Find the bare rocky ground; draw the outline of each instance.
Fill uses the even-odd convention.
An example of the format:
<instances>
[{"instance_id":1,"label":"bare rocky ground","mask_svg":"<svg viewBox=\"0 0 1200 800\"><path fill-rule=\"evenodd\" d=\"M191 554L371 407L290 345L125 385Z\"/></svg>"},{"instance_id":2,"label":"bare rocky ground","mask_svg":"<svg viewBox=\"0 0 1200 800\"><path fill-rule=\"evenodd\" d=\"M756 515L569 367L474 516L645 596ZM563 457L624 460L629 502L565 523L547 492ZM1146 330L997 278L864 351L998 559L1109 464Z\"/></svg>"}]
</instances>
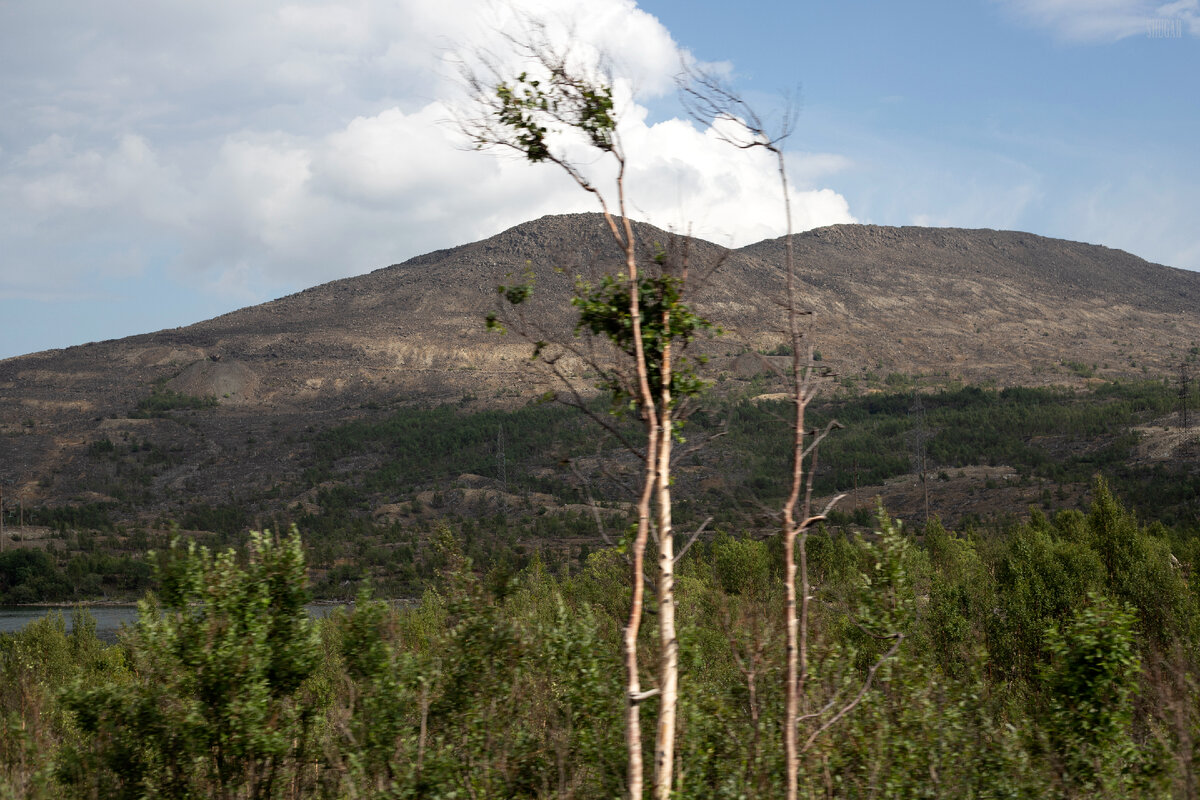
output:
<instances>
[{"instance_id":1,"label":"bare rocky ground","mask_svg":"<svg viewBox=\"0 0 1200 800\"><path fill-rule=\"evenodd\" d=\"M537 287L528 318L560 338L571 336L569 294L576 275L592 278L619 268L619 258L596 215L547 216L486 240L440 251L186 327L0 360L0 482L26 505L84 503L105 499L97 441L153 448L157 461L144 477L150 512L165 512L196 500L219 504L298 475L305 463L304 434L403 404L459 403L468 408L521 404L555 384L546 374L530 367L528 341L487 332L481 321L496 305L495 286L531 270ZM891 373L1001 385L1085 385L1100 378L1166 376L1200 340L1200 274L1152 264L1119 250L1007 231L838 225L796 236L803 304L814 312L812 338L825 363L840 375L879 380ZM766 371L760 354L783 344L783 240L769 240L736 251L695 240L689 246L697 309L725 328L725 335L700 346L712 356L708 374L731 385ZM164 418L134 419L133 410L156 389L218 399L217 408L170 411ZM982 481L989 504L1010 499L986 485L1004 476L967 472L938 486L969 510L972 484ZM1147 428L1146 455L1190 453L1186 435L1173 444ZM639 225L639 236L648 251L673 239L667 232ZM908 510L907 488L881 487L885 501ZM581 386L588 383L584 364L565 360L562 364ZM1012 487L1012 504L1025 503L1028 487ZM772 391L769 377L758 389Z\"/></svg>"},{"instance_id":2,"label":"bare rocky ground","mask_svg":"<svg viewBox=\"0 0 1200 800\"><path fill-rule=\"evenodd\" d=\"M1023 479L1014 468L1004 466L974 466L962 468L951 468L930 474L927 480L931 517L936 517L949 527L960 527L966 522L992 522L1005 516L1024 515L1031 508L1039 508L1048 515L1058 510L1076 508L1090 500L1087 487L1075 485L1058 486L1053 482L1035 478ZM865 507L873 511L880 501L890 515L910 525L923 526L925 522L925 488L916 474L898 477L881 485L862 486L838 505L846 512Z\"/></svg>"}]
</instances>

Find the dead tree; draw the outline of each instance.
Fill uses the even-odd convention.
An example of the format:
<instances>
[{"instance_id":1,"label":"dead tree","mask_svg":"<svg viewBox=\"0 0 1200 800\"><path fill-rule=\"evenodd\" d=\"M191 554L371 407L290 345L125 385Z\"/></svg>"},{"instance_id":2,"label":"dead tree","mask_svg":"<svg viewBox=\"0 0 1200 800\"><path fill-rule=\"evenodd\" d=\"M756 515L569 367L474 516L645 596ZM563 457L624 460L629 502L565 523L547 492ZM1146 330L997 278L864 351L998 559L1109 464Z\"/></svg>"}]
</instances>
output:
<instances>
[{"instance_id":1,"label":"dead tree","mask_svg":"<svg viewBox=\"0 0 1200 800\"><path fill-rule=\"evenodd\" d=\"M837 694L817 711L801 714L801 704L806 696L809 677L809 636L811 591L807 560L807 535L845 495L837 495L818 513L813 512L813 486L820 444L840 424L833 420L822 429L807 428L806 411L832 377L829 370L816 362L810 332L801 321L811 318L811 311L801 309L797 293L791 203L783 142L789 137L795 117L789 110L776 130L769 130L767 124L739 95L725 87L717 77L686 67L680 81L681 95L693 118L702 124L714 126L728 143L743 150L764 149L774 158L782 192L785 223L785 261L787 332L791 346L790 393L793 404L790 487L780 513L784 560L785 617L787 665L786 670L784 736L786 800L797 799L800 756L814 744L818 737L859 705L868 692L879 667L896 653L904 635L896 631L872 635L892 643L870 669L856 694L846 700ZM799 741L799 723L812 720L816 725L802 746Z\"/></svg>"}]
</instances>

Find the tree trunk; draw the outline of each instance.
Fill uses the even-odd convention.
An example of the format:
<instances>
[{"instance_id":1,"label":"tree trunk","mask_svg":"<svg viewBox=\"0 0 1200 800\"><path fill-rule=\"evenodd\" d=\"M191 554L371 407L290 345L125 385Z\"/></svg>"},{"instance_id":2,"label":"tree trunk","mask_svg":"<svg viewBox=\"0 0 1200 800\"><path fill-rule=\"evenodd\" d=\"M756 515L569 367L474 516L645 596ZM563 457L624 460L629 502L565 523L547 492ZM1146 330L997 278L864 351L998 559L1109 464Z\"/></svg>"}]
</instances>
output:
<instances>
[{"instance_id":1,"label":"tree trunk","mask_svg":"<svg viewBox=\"0 0 1200 800\"><path fill-rule=\"evenodd\" d=\"M795 269L791 211L786 169L782 150L775 149L782 190L786 222L785 254L788 331L792 348L793 401L795 405L790 489L783 511L786 652L785 723L784 727L786 800L796 800L798 789L798 727L799 705L807 668L808 580L804 534L798 530L795 513L801 490L804 468L805 409L809 400L806 390L807 369L812 363L811 351L806 363L801 361L801 333L795 290ZM800 619L797 618L797 589L796 541L800 532Z\"/></svg>"},{"instance_id":2,"label":"tree trunk","mask_svg":"<svg viewBox=\"0 0 1200 800\"><path fill-rule=\"evenodd\" d=\"M643 608L644 588L644 557L650 526L650 512L659 466L660 421L649 382L649 373L642 334L639 292L639 272L636 259L636 247L631 223L625 209L624 186L624 164L623 159L617 181L623 235L606 209L605 217L616 240L623 247L630 290L630 318L634 343L634 362L641 408L647 431L647 447L642 490L638 502L638 526L631 556L631 580L632 596L629 620L624 632L624 651L627 687L626 731L629 793L631 800L642 800L644 777L640 720L640 704L642 700L637 654L637 642Z\"/></svg>"},{"instance_id":3,"label":"tree trunk","mask_svg":"<svg viewBox=\"0 0 1200 800\"><path fill-rule=\"evenodd\" d=\"M669 353L664 353L663 388L660 400L663 420L659 427L658 471L656 483L657 495L657 528L659 540L659 565L658 582L661 698L657 731L654 800L667 800L671 798L678 688L678 645L675 626L674 571L674 548L671 509L670 485L671 419L669 392Z\"/></svg>"},{"instance_id":4,"label":"tree trunk","mask_svg":"<svg viewBox=\"0 0 1200 800\"><path fill-rule=\"evenodd\" d=\"M648 535L651 498L655 483L654 478L658 434L656 418L648 414L647 421L648 433L647 437L648 449L644 482L638 505L638 526L631 552L631 600L630 615L623 633L623 652L626 674L626 715L627 771L628 789L631 800L641 800L643 793L643 768L640 714L641 692L637 653L637 643L643 609L644 587L644 555Z\"/></svg>"}]
</instances>

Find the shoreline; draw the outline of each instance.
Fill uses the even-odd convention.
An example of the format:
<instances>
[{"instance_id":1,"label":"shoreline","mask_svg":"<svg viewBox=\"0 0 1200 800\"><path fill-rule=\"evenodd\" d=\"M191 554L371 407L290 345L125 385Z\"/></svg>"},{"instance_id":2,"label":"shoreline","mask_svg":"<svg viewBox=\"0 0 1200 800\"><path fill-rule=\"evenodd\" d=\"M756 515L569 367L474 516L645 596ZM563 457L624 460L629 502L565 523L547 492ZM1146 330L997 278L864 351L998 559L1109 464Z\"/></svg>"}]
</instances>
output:
<instances>
[{"instance_id":1,"label":"shoreline","mask_svg":"<svg viewBox=\"0 0 1200 800\"><path fill-rule=\"evenodd\" d=\"M22 603L0 604L0 607L11 608L31 608L66 609L81 607L85 608L124 607L136 607L141 599L88 599L73 601L49 601ZM306 602L304 606L351 607L355 606L355 600L353 598L344 600L334 599L316 599ZM420 598L406 597L397 598L378 598L391 605L408 605L419 602Z\"/></svg>"},{"instance_id":2,"label":"shoreline","mask_svg":"<svg viewBox=\"0 0 1200 800\"><path fill-rule=\"evenodd\" d=\"M131 600L90 600L68 601L53 601L7 604L0 607L13 608L32 608L68 609L79 607L89 608L104 607L136 607L139 601L135 599Z\"/></svg>"}]
</instances>

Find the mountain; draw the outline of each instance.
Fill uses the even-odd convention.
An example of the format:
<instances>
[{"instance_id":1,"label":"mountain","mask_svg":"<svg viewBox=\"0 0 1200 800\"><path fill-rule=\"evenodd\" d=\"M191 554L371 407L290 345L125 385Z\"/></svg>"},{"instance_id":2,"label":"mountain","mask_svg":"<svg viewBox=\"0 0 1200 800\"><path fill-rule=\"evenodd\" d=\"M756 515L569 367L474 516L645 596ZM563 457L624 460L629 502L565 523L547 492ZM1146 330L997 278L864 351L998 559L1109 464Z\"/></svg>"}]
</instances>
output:
<instances>
[{"instance_id":1,"label":"mountain","mask_svg":"<svg viewBox=\"0 0 1200 800\"><path fill-rule=\"evenodd\" d=\"M496 285L532 272L536 289L529 312L538 323L569 336L572 322L568 298L576 274L591 278L620 270L621 259L598 214L548 216L471 244L434 252L357 277L339 280L190 326L0 360L0 481L27 504L103 501L108 495L93 479L95 459L116 442L163 452L163 464L140 477L152 507L165 511L188 498L222 503L239 490L270 487L305 468L296 437L403 404L465 403L469 408L519 404L554 384L528 365L529 343L484 330L483 317L497 306ZM1008 231L836 225L795 236L801 304L814 312L812 338L826 365L864 385L893 373L1005 385L1081 384L1096 377L1166 375L1200 339L1200 274L1152 264L1122 251ZM775 239L733 250L695 239L687 244L698 310L725 328L726 335L701 345L712 357L708 374L744 381L764 371L760 353L783 345L783 239ZM676 241L669 233L639 223L638 240L649 251ZM586 385L584 365L564 363ZM188 411L201 397L217 400Z\"/></svg>"}]
</instances>

